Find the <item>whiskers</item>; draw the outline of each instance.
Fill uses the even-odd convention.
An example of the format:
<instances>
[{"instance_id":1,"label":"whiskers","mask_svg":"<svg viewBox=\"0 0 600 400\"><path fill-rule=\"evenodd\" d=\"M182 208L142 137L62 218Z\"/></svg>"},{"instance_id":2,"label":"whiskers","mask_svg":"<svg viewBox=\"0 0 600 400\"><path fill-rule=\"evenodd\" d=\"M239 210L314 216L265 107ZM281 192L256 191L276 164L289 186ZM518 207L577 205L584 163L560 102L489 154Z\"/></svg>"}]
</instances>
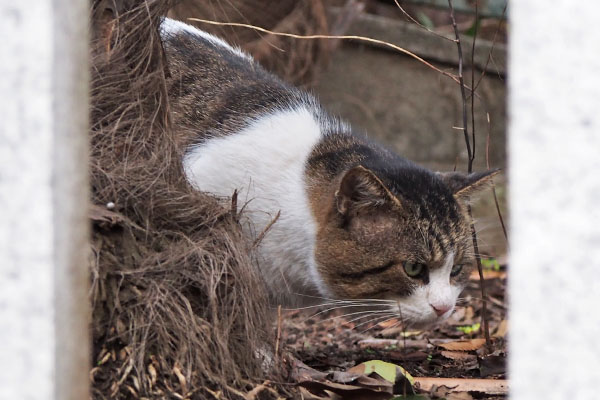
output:
<instances>
[{"instance_id":1,"label":"whiskers","mask_svg":"<svg viewBox=\"0 0 600 400\"><path fill-rule=\"evenodd\" d=\"M377 299L335 299L331 298L298 294L299 297L304 297L316 304L286 309L299 311L312 310L316 311L300 322L304 323L314 318L330 313L339 313L336 315L319 318L318 323L324 323L330 321L343 321L358 333L362 334L373 328L379 324L389 321L397 320L392 327L386 328L395 328L400 325L410 323L410 316L416 314L416 311L407 306L401 305L397 300Z\"/></svg>"}]
</instances>

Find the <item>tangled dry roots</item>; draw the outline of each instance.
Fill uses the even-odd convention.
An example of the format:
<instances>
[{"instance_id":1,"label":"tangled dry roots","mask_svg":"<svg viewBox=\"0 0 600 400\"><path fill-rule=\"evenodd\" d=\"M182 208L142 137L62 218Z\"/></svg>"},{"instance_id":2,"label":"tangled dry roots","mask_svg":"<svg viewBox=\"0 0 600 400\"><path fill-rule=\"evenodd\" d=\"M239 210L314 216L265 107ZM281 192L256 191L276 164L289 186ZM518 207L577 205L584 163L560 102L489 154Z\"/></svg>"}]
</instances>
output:
<instances>
[{"instance_id":1,"label":"tangled dry roots","mask_svg":"<svg viewBox=\"0 0 600 400\"><path fill-rule=\"evenodd\" d=\"M180 163L181 150L169 122L170 111L165 78L168 73L157 27L170 5L166 0L95 0L93 9L92 78L91 177L93 201L91 216L93 224L92 286L94 359L95 365L91 373L93 398L239 398L246 387L264 376L255 350L271 342L264 330L269 326L267 304L261 281L253 272L251 247L242 234L235 213L211 197L193 190L184 179Z\"/></svg>"}]
</instances>

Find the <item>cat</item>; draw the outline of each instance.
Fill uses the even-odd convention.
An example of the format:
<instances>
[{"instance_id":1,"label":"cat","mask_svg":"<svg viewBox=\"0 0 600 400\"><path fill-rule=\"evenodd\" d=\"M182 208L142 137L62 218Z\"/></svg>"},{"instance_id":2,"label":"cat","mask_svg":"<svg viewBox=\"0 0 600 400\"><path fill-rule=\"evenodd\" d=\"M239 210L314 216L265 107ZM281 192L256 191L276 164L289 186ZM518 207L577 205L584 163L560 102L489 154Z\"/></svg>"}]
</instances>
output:
<instances>
[{"instance_id":1,"label":"cat","mask_svg":"<svg viewBox=\"0 0 600 400\"><path fill-rule=\"evenodd\" d=\"M186 149L182 161L186 177L194 188L227 198L237 191L239 205L247 219L244 229L255 238L261 236L258 265L270 296L275 304L297 305L359 299L355 304L369 304L397 315L406 323L418 326L440 322L450 315L473 267L473 260L467 204L469 197L486 186L496 171L468 174L434 172L417 165L365 137L355 134L349 125L328 114L311 94L291 86L266 71L244 52L209 34L184 23L165 18L160 28L170 74L169 93L175 126L182 132L181 146Z\"/></svg>"}]
</instances>

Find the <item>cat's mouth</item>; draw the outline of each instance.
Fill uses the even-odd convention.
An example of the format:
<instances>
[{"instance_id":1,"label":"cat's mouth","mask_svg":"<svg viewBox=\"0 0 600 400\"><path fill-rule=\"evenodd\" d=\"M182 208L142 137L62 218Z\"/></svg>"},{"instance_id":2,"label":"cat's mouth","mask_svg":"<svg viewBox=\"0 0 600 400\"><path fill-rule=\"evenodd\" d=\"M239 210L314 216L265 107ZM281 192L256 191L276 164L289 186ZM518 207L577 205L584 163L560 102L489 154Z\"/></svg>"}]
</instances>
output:
<instances>
[{"instance_id":1,"label":"cat's mouth","mask_svg":"<svg viewBox=\"0 0 600 400\"><path fill-rule=\"evenodd\" d=\"M404 325L407 329L422 329L435 327L448 319L454 311L454 307L439 316L434 312L429 310L425 311L414 310L410 311L400 308L400 304L398 304L399 310L398 314L401 321L403 321Z\"/></svg>"},{"instance_id":2,"label":"cat's mouth","mask_svg":"<svg viewBox=\"0 0 600 400\"><path fill-rule=\"evenodd\" d=\"M419 329L432 328L437 326L445 322L451 314L449 311L448 315L436 316L429 317L422 320L414 321L409 320L405 322L406 327L412 329Z\"/></svg>"}]
</instances>

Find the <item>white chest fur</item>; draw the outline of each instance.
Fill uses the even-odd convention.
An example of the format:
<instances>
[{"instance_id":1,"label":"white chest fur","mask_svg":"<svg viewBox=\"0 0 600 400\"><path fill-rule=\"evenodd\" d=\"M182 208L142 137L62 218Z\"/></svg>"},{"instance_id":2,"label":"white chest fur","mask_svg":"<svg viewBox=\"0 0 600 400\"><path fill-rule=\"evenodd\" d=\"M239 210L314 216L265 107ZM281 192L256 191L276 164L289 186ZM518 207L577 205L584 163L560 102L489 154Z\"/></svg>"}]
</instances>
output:
<instances>
[{"instance_id":1,"label":"white chest fur","mask_svg":"<svg viewBox=\"0 0 600 400\"><path fill-rule=\"evenodd\" d=\"M231 196L237 189L239 208L245 207L245 215L249 220L249 224L244 224L247 232L255 236L261 233L280 211L280 216L260 244L260 266L262 274L274 295L288 300L298 298L294 294L328 295L317 272L314 257L316 226L307 195L305 181L305 167L308 156L321 137L321 130L312 113L303 106L293 110L283 110L261 117L237 133L210 139L189 151L184 160L186 176L193 186L200 190L222 196Z\"/></svg>"}]
</instances>

